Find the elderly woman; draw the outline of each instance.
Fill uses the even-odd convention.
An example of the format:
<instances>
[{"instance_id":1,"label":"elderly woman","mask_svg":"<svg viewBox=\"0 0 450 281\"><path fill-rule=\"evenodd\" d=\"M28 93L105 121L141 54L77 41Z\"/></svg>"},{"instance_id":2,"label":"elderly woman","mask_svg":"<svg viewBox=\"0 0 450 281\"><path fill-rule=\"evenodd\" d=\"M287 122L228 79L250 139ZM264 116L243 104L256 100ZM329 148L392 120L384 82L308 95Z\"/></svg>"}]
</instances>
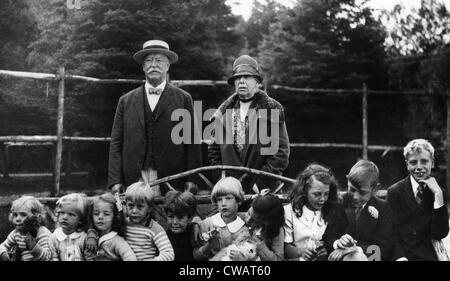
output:
<instances>
[{"instance_id":1,"label":"elderly woman","mask_svg":"<svg viewBox=\"0 0 450 281\"><path fill-rule=\"evenodd\" d=\"M208 155L211 165L226 165L252 168L280 175L287 168L289 156L289 140L285 123L283 106L264 91L260 89L263 79L257 61L247 55L243 55L236 59L233 65L233 72L227 83L235 87L235 92L219 106L212 119L215 124L211 143L208 148ZM241 181L245 193L255 192L267 188L273 189L279 184L275 181L271 181L263 177L257 179L254 175L244 176ZM242 173L229 172L232 177L240 178Z\"/></svg>"}]
</instances>

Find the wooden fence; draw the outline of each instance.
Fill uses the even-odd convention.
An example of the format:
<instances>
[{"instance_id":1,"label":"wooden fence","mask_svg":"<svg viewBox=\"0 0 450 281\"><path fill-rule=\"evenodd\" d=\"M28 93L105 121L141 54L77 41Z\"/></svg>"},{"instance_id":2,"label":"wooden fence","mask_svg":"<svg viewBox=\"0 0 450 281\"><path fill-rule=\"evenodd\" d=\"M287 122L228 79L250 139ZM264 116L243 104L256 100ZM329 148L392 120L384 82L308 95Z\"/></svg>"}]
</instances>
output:
<instances>
[{"instance_id":1,"label":"wooden fence","mask_svg":"<svg viewBox=\"0 0 450 281\"><path fill-rule=\"evenodd\" d=\"M0 76L50 81L58 81L58 106L57 129L56 136L0 136L0 143L4 144L3 152L5 161L4 177L8 177L8 147L12 145L24 145L28 143L34 145L48 145L50 142L56 144L56 152L54 156L54 183L53 194L58 197L60 190L61 166L63 146L63 140L70 141L109 142L111 138L103 137L77 137L63 136L63 129L65 86L65 80L76 80L95 83L109 84L114 83L140 84L144 82L143 80L129 79L104 79L75 75L67 73L64 67L60 67L57 74L0 70ZM377 94L400 95L443 95L447 97L447 113L446 142L445 146L446 156L446 181L450 186L450 91L443 93L433 93L428 90L396 91L383 91L369 90L364 83L360 89L322 89L300 88L277 85L268 86L269 89L280 89L293 92L306 93L327 94L334 93L338 94L343 93L361 95L362 121L362 125L361 144L337 143L290 143L290 147L329 148L345 148L362 149L362 159L368 159L368 151L384 151L385 154L389 151L401 151L403 147L395 146L373 145L368 145L368 96ZM172 80L171 83L178 86L219 86L228 85L226 81L200 80Z\"/></svg>"}]
</instances>

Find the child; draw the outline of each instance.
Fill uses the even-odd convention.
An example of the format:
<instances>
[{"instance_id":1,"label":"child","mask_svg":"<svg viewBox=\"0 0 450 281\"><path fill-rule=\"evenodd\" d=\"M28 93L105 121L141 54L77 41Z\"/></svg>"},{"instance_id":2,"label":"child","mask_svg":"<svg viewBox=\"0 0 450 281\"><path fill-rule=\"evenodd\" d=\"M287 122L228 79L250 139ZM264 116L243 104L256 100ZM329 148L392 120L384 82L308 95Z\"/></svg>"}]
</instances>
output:
<instances>
[{"instance_id":1,"label":"child","mask_svg":"<svg viewBox=\"0 0 450 281\"><path fill-rule=\"evenodd\" d=\"M241 184L236 178L230 177L225 177L218 181L214 187L211 196L212 202L218 205L218 213L203 220L200 224L200 231L202 238L199 242L200 246L194 249L194 259L201 260L210 259L222 249L231 244L236 238L244 233L250 235L243 219L238 214L238 210L239 204L244 200L244 195ZM230 258L233 260L238 260L243 258L238 251L230 251Z\"/></svg>"},{"instance_id":2,"label":"child","mask_svg":"<svg viewBox=\"0 0 450 281\"><path fill-rule=\"evenodd\" d=\"M87 226L87 221L88 201L86 195L79 193L73 193L62 197L57 201L56 206L57 218L59 226L49 237L49 247L51 251L53 261L81 261L85 259L84 252L85 245L84 243L86 235L85 230Z\"/></svg>"},{"instance_id":3,"label":"child","mask_svg":"<svg viewBox=\"0 0 450 281\"><path fill-rule=\"evenodd\" d=\"M351 169L347 176L348 184L348 191L343 197L343 205L345 209L346 218L340 222L345 225L345 234L325 235L327 247L333 252L329 255L329 260L342 260L346 254L352 254L345 259L353 260L367 260L367 255L372 253L375 260L389 260L391 256L392 240L392 213L386 201L378 198L375 195L379 185L379 171L377 166L373 162L366 160L359 160ZM353 249L354 245L361 249Z\"/></svg>"},{"instance_id":4,"label":"child","mask_svg":"<svg viewBox=\"0 0 450 281\"><path fill-rule=\"evenodd\" d=\"M284 244L285 255L288 260L321 260L326 259L327 253L323 246L323 236L326 228L337 212L338 194L338 185L334 176L330 170L323 166L318 164L310 164L298 175L296 184L289 196L290 203L284 206L285 216L285 226L284 224L285 236Z\"/></svg>"},{"instance_id":5,"label":"child","mask_svg":"<svg viewBox=\"0 0 450 281\"><path fill-rule=\"evenodd\" d=\"M174 251L169 239L162 226L152 219L151 213L153 204L154 194L152 189L142 182L136 182L128 187L125 194L127 213L129 218L127 224L125 234L125 239L131 247L136 256L139 261L174 261Z\"/></svg>"},{"instance_id":6,"label":"child","mask_svg":"<svg viewBox=\"0 0 450 281\"><path fill-rule=\"evenodd\" d=\"M9 216L9 221L16 227L8 236L6 240L0 245L0 260L5 261L11 260L26 261L43 261L50 260L51 254L48 245L48 239L51 233L44 225L44 207L34 196L23 196L13 202ZM9 252L13 252L11 256L9 256Z\"/></svg>"},{"instance_id":7,"label":"child","mask_svg":"<svg viewBox=\"0 0 450 281\"><path fill-rule=\"evenodd\" d=\"M262 195L255 198L248 213L249 217L247 222L253 239L256 240L256 248L257 256L263 261L279 261L284 259L284 231L283 227L284 223L284 209L281 200L277 197L268 193L267 195Z\"/></svg>"},{"instance_id":8,"label":"child","mask_svg":"<svg viewBox=\"0 0 450 281\"><path fill-rule=\"evenodd\" d=\"M90 207L89 218L91 220L90 224L94 227L100 237L98 243L99 250L93 256L93 260L108 261L117 261L121 260L126 261L135 261L137 260L135 255L131 248L123 238L126 223L122 211L119 211L116 203L116 199L111 193L106 193L94 199L94 200Z\"/></svg>"},{"instance_id":9,"label":"child","mask_svg":"<svg viewBox=\"0 0 450 281\"><path fill-rule=\"evenodd\" d=\"M437 260L438 259L431 240L440 240L447 236L449 229L449 219L444 191L438 184L435 178L431 176L431 171L434 166L434 148L426 139L416 139L409 142L404 148L403 154L405 158L406 166L409 173L408 177L394 184L388 189L387 200L393 212L394 238L394 260Z\"/></svg>"},{"instance_id":10,"label":"child","mask_svg":"<svg viewBox=\"0 0 450 281\"><path fill-rule=\"evenodd\" d=\"M195 216L196 207L197 205L195 196L190 192L170 191L166 193L164 203L164 209L167 214L168 227L167 234L174 249L175 255L175 261L185 261L194 260L193 255L193 250L196 245L196 236L199 232L199 228L198 223L201 219L197 216Z\"/></svg>"}]
</instances>

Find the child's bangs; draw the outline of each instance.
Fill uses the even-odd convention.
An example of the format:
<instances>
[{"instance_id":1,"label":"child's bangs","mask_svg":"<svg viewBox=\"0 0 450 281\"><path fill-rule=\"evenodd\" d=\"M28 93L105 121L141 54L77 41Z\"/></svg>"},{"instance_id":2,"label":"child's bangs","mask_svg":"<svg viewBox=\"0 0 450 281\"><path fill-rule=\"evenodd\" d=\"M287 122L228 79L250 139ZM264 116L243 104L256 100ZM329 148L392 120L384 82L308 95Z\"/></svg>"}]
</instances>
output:
<instances>
[{"instance_id":1,"label":"child's bangs","mask_svg":"<svg viewBox=\"0 0 450 281\"><path fill-rule=\"evenodd\" d=\"M129 186L125 194L125 200L140 203L145 203L149 205L152 204L154 197L152 190L147 186L143 183L139 182Z\"/></svg>"},{"instance_id":2,"label":"child's bangs","mask_svg":"<svg viewBox=\"0 0 450 281\"><path fill-rule=\"evenodd\" d=\"M217 202L217 198L224 196L231 195L235 197L237 201L242 201L243 199L243 193L237 186L223 185L219 185L214 188L214 189L212 193L212 198L213 202Z\"/></svg>"}]
</instances>

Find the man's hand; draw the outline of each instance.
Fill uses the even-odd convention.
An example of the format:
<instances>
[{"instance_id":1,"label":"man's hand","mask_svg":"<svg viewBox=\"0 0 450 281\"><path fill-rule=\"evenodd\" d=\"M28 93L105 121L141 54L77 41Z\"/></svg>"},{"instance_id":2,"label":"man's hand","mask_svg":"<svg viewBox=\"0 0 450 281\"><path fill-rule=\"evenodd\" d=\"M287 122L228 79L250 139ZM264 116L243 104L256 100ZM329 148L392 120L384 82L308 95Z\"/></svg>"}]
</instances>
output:
<instances>
[{"instance_id":1,"label":"man's hand","mask_svg":"<svg viewBox=\"0 0 450 281\"><path fill-rule=\"evenodd\" d=\"M116 193L123 193L125 190L125 188L123 184L119 183L118 184L114 184L110 189L110 192L114 195Z\"/></svg>"},{"instance_id":2,"label":"man's hand","mask_svg":"<svg viewBox=\"0 0 450 281\"><path fill-rule=\"evenodd\" d=\"M350 247L356 245L356 240L355 240L348 234L344 234L336 243L336 247L339 249L344 249L348 247Z\"/></svg>"}]
</instances>

